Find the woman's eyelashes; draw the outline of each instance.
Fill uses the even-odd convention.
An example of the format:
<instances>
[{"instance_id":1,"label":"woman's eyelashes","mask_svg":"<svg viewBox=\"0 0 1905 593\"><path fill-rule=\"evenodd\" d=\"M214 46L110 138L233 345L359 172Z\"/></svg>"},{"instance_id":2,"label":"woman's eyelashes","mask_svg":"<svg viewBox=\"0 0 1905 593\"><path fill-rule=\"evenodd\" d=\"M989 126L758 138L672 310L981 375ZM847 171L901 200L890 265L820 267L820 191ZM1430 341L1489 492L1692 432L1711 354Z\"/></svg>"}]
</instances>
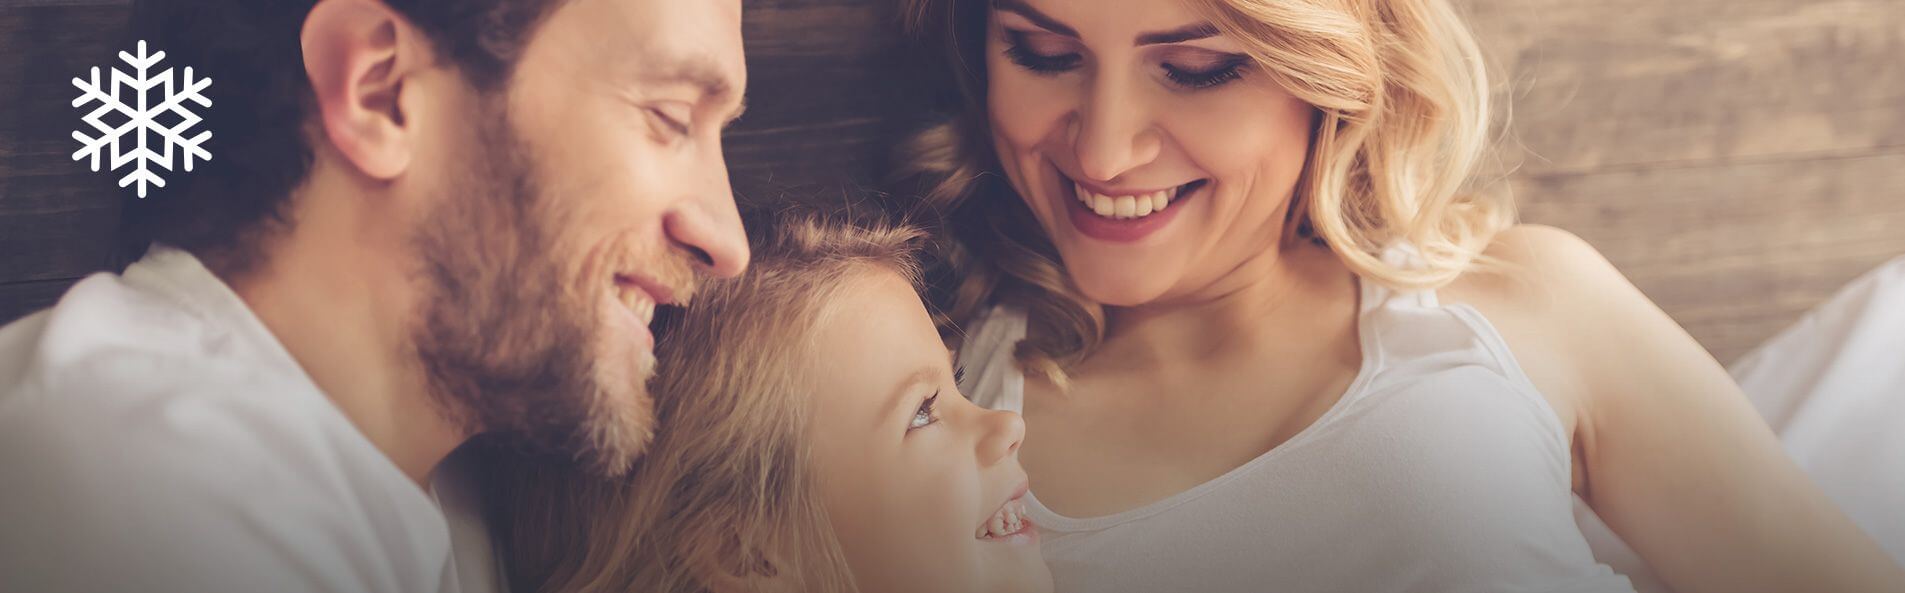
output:
<instances>
[{"instance_id":1,"label":"woman's eyelashes","mask_svg":"<svg viewBox=\"0 0 1905 593\"><path fill-rule=\"evenodd\" d=\"M1188 68L1167 63L1163 64L1166 77L1179 86L1195 90L1216 87L1240 79L1249 59L1244 56L1232 56L1214 66L1203 68Z\"/></svg>"},{"instance_id":2,"label":"woman's eyelashes","mask_svg":"<svg viewBox=\"0 0 1905 593\"><path fill-rule=\"evenodd\" d=\"M1200 67L1179 65L1167 62L1160 65L1165 78L1173 85L1188 90L1202 90L1220 86L1241 78L1250 61L1247 56L1230 54L1208 66ZM1005 33L1007 40L1006 56L1011 62L1032 73L1044 76L1053 76L1075 70L1083 64L1085 58L1079 53L1045 53L1033 48L1028 41L1029 32L1007 29Z\"/></svg>"},{"instance_id":3,"label":"woman's eyelashes","mask_svg":"<svg viewBox=\"0 0 1905 593\"><path fill-rule=\"evenodd\" d=\"M939 421L935 407L940 394L937 390L933 395L925 399L916 410L909 424L907 432L926 427Z\"/></svg>"},{"instance_id":4,"label":"woman's eyelashes","mask_svg":"<svg viewBox=\"0 0 1905 593\"><path fill-rule=\"evenodd\" d=\"M1038 74L1057 74L1075 69L1082 63L1083 57L1077 53L1045 54L1032 49L1027 39L1029 33L1022 31L1006 30L1007 44L1006 57L1021 67Z\"/></svg>"}]
</instances>

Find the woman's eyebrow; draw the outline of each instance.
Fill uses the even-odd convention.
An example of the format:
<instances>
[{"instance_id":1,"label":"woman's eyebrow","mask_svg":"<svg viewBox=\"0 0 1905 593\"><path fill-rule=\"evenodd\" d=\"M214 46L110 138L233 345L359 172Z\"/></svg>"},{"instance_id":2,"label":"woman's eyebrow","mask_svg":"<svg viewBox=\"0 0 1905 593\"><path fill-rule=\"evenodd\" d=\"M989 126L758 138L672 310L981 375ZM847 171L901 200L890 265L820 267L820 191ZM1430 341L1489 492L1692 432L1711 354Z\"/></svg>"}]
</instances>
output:
<instances>
[{"instance_id":1,"label":"woman's eyebrow","mask_svg":"<svg viewBox=\"0 0 1905 593\"><path fill-rule=\"evenodd\" d=\"M1220 33L1216 26L1210 23L1199 23L1167 31L1141 34L1135 39L1135 44L1140 46L1147 45L1178 43L1214 37Z\"/></svg>"},{"instance_id":2,"label":"woman's eyebrow","mask_svg":"<svg viewBox=\"0 0 1905 593\"><path fill-rule=\"evenodd\" d=\"M1178 43L1214 37L1221 33L1212 23L1197 23L1170 30L1140 34L1136 38L1133 44L1139 46ZM992 7L996 10L1014 13L1030 21L1036 26L1054 33L1075 38L1079 37L1076 30L1026 4L1023 0L992 0Z\"/></svg>"},{"instance_id":3,"label":"woman's eyebrow","mask_svg":"<svg viewBox=\"0 0 1905 593\"><path fill-rule=\"evenodd\" d=\"M1054 33L1075 38L1079 37L1076 30L1037 10L1021 0L993 0L992 5L995 10L1010 12L1020 15L1039 27Z\"/></svg>"}]
</instances>

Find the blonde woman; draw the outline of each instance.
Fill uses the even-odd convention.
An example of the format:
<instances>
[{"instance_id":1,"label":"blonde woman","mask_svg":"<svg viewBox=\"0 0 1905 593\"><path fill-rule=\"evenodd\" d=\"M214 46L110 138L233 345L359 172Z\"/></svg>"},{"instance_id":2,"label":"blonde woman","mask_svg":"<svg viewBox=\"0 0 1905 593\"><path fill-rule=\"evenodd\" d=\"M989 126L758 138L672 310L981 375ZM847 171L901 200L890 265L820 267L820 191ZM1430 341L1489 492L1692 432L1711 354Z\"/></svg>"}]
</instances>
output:
<instances>
[{"instance_id":1,"label":"blonde woman","mask_svg":"<svg viewBox=\"0 0 1905 593\"><path fill-rule=\"evenodd\" d=\"M662 593L772 591L891 593L1050 593L1050 575L1038 556L1038 529L1021 518L1027 480L1015 457L1024 426L1015 414L978 408L959 395L951 359L914 288L915 267L908 253L919 232L902 227L847 224L791 213L778 223L747 226L768 229L746 274L737 281L711 284L681 316L663 322L657 349L659 367L669 369L653 385L661 431L630 477L606 482L549 460L532 460L504 470L503 501L510 511L502 534L513 590L523 593L584 591Z\"/></svg>"},{"instance_id":2,"label":"blonde woman","mask_svg":"<svg viewBox=\"0 0 1905 593\"><path fill-rule=\"evenodd\" d=\"M1902 591L1901 570L1803 477L1718 363L1584 242L1558 229L1514 225L1510 202L1466 189L1490 125L1487 85L1474 40L1444 0L908 0L912 31L945 47L964 99L956 118L917 137L908 162L929 207L944 214L951 238L949 316L964 329L965 392L986 407L1022 412L1030 431L1020 455L1033 481L1028 503L1060 592L1249 591L1630 591L1632 583L1593 558L1571 512L1578 495L1678 591Z\"/></svg>"}]
</instances>

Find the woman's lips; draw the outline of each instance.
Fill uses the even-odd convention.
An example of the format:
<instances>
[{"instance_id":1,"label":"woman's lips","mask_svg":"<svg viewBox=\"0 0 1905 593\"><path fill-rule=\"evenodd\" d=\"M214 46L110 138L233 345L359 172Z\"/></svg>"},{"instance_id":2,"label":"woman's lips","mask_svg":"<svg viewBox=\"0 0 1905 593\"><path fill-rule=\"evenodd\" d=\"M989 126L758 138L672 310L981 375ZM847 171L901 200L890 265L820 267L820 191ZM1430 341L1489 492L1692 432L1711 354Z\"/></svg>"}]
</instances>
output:
<instances>
[{"instance_id":1,"label":"woman's lips","mask_svg":"<svg viewBox=\"0 0 1905 593\"><path fill-rule=\"evenodd\" d=\"M1141 240L1160 230L1176 217L1184 201L1194 198L1208 182L1201 179L1168 189L1119 194L1114 190L1095 188L1064 178L1067 188L1060 192L1072 226L1086 236L1106 242L1129 243Z\"/></svg>"}]
</instances>

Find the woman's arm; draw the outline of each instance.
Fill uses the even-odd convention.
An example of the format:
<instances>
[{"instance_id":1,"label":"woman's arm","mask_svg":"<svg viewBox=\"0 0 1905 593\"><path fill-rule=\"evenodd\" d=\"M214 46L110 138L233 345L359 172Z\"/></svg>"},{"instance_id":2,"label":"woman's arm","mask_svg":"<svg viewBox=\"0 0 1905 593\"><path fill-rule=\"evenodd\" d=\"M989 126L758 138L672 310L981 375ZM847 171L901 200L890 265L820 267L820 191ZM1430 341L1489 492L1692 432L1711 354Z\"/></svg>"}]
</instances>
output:
<instances>
[{"instance_id":1,"label":"woman's arm","mask_svg":"<svg viewBox=\"0 0 1905 593\"><path fill-rule=\"evenodd\" d=\"M1549 228L1524 226L1505 232L1489 252L1509 267L1478 302L1496 320L1535 382L1572 424L1578 492L1673 588L1684 593L1764 591L1905 592L1905 572L1824 496L1786 455L1773 434L1719 364L1677 324L1636 289L1593 248L1569 233Z\"/></svg>"}]
</instances>

